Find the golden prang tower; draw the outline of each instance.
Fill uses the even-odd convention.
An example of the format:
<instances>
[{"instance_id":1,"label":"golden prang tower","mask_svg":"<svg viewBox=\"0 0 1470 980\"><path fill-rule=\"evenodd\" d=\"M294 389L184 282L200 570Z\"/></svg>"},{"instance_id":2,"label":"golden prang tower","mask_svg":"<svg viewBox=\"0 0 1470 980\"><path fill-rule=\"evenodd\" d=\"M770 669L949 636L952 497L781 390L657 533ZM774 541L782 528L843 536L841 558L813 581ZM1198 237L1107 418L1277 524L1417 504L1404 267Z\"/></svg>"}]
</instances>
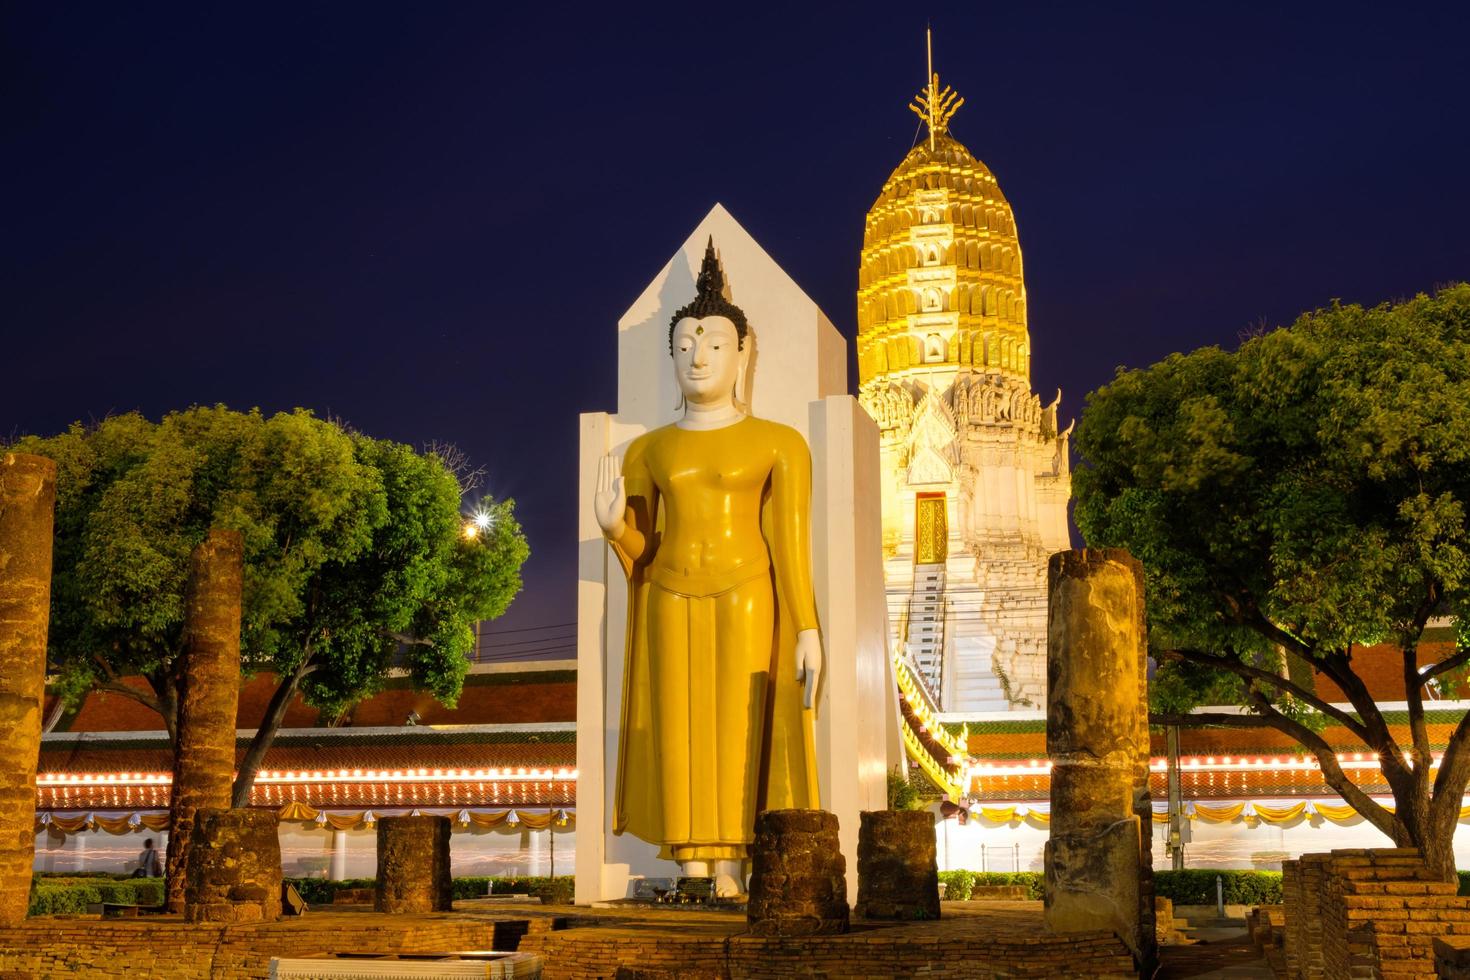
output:
<instances>
[{"instance_id":1,"label":"golden prang tower","mask_svg":"<svg viewBox=\"0 0 1470 980\"><path fill-rule=\"evenodd\" d=\"M947 87L941 90L931 62L930 82L912 105L929 132L892 173L867 216L857 293L860 400L881 430L885 575L894 638L942 711L969 713L1045 704L1046 566L1050 553L1071 547L1066 512L1070 491L1068 431L1057 431L1058 398L1044 408L1030 386L1030 343L1021 251L1012 210L989 169L948 133L948 121L964 101Z\"/></svg>"}]
</instances>

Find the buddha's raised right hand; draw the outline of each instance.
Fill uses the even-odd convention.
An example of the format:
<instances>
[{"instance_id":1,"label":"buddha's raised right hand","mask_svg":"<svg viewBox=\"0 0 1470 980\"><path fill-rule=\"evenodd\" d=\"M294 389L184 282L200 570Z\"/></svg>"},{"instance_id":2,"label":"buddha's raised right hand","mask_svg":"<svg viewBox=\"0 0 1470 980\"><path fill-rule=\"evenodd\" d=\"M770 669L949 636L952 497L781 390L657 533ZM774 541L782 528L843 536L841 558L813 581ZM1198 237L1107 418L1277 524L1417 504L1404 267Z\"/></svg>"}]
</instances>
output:
<instances>
[{"instance_id":1,"label":"buddha's raised right hand","mask_svg":"<svg viewBox=\"0 0 1470 980\"><path fill-rule=\"evenodd\" d=\"M620 539L626 529L625 517L627 504L624 478L621 474L621 458L615 454L610 453L603 456L599 461L597 489L594 498L594 511L596 519L605 536L614 540Z\"/></svg>"}]
</instances>

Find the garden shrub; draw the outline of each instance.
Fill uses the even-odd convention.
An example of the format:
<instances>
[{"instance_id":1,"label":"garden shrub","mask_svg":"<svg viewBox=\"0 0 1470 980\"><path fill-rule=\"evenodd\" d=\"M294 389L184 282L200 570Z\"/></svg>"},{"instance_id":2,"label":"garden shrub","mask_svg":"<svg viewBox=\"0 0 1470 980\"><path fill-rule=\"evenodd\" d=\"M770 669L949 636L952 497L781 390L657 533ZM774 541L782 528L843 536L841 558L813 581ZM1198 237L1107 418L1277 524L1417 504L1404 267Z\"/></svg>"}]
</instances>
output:
<instances>
[{"instance_id":1,"label":"garden shrub","mask_svg":"<svg viewBox=\"0 0 1470 980\"><path fill-rule=\"evenodd\" d=\"M976 877L974 872L963 870L939 872L939 880L947 885L944 897L945 901L964 901L969 899Z\"/></svg>"},{"instance_id":2,"label":"garden shrub","mask_svg":"<svg viewBox=\"0 0 1470 980\"><path fill-rule=\"evenodd\" d=\"M1171 899L1175 905L1216 905L1216 877L1223 879L1223 891L1225 904L1254 906L1282 903L1282 872L1242 870L1188 869L1179 871L1169 870L1156 871L1154 875L1155 896Z\"/></svg>"},{"instance_id":3,"label":"garden shrub","mask_svg":"<svg viewBox=\"0 0 1470 980\"><path fill-rule=\"evenodd\" d=\"M976 872L974 885L1005 886L1021 886L1027 888L1027 898L1034 900L1042 900L1044 885L1044 875L1040 872Z\"/></svg>"},{"instance_id":4,"label":"garden shrub","mask_svg":"<svg viewBox=\"0 0 1470 980\"><path fill-rule=\"evenodd\" d=\"M543 876L512 877L488 876L462 876L452 879L452 897L456 900L484 897L489 894L524 893L543 900L545 904L572 904L574 884L570 876L547 877ZM286 878L287 882L295 886L298 892L308 904L316 906L331 905L337 891L344 889L373 888L376 883L374 878L343 879L339 880L315 878Z\"/></svg>"},{"instance_id":5,"label":"garden shrub","mask_svg":"<svg viewBox=\"0 0 1470 980\"><path fill-rule=\"evenodd\" d=\"M32 892L28 910L28 915L60 915L85 913L89 904L107 903L148 907L162 905L164 898L162 878L44 877L38 879Z\"/></svg>"},{"instance_id":6,"label":"garden shrub","mask_svg":"<svg viewBox=\"0 0 1470 980\"><path fill-rule=\"evenodd\" d=\"M1158 871L1154 873L1155 895L1172 900L1177 905L1214 905L1216 900L1215 881L1217 875L1223 878L1225 903L1235 905L1281 904L1281 872L1262 871L1194 869L1182 871ZM967 900L976 886L1023 886L1029 899L1041 900L1044 889L1044 875L1040 872L975 872L966 870L941 872L938 878L947 884L946 900ZM1470 894L1470 871L1461 875L1461 894Z\"/></svg>"},{"instance_id":7,"label":"garden shrub","mask_svg":"<svg viewBox=\"0 0 1470 980\"><path fill-rule=\"evenodd\" d=\"M1457 872L1459 881L1458 895L1462 896L1470 896L1470 871L1461 870Z\"/></svg>"},{"instance_id":8,"label":"garden shrub","mask_svg":"<svg viewBox=\"0 0 1470 980\"><path fill-rule=\"evenodd\" d=\"M313 906L331 905L336 892L344 889L375 888L376 878L327 879L319 878L292 878L282 879L295 887L298 893L307 904Z\"/></svg>"}]
</instances>

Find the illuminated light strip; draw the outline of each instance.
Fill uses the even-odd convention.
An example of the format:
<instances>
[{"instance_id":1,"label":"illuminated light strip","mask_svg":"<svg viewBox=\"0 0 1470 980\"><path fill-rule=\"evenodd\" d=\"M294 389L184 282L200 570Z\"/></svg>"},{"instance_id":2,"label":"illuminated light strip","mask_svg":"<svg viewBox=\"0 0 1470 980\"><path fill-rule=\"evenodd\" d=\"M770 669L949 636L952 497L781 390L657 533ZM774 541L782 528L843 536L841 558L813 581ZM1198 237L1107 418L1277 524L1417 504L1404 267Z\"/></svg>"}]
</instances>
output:
<instances>
[{"instance_id":1,"label":"illuminated light strip","mask_svg":"<svg viewBox=\"0 0 1470 980\"><path fill-rule=\"evenodd\" d=\"M288 771L260 771L254 781L259 784L346 783L385 783L464 782L501 781L524 782L576 782L579 770L559 769L493 769L447 769ZM172 783L171 773L42 773L37 776L37 786L166 786Z\"/></svg>"},{"instance_id":2,"label":"illuminated light strip","mask_svg":"<svg viewBox=\"0 0 1470 980\"><path fill-rule=\"evenodd\" d=\"M1248 758L1218 757L1189 757L1180 760L1180 771L1195 772L1255 772L1279 770L1298 771L1320 771L1321 767L1315 758L1307 757ZM1052 768L1052 762L1046 758L1002 763L971 763L966 770L968 777L983 776L1035 776ZM1338 754L1339 767L1346 771L1373 771L1381 768L1375 753ZM1155 759L1150 762L1150 772L1163 773L1168 771L1167 759ZM1433 756L1431 769L1440 767L1442 756Z\"/></svg>"}]
</instances>

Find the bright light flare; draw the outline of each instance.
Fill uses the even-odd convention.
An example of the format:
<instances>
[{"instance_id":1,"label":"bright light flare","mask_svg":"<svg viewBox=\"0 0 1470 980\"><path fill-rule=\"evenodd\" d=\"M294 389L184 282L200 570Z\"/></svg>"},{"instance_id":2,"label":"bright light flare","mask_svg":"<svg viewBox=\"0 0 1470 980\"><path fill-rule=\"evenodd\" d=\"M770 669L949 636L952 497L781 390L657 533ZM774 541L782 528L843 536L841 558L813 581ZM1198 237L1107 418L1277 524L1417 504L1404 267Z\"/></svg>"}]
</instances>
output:
<instances>
[{"instance_id":1,"label":"bright light flare","mask_svg":"<svg viewBox=\"0 0 1470 980\"><path fill-rule=\"evenodd\" d=\"M493 526L495 519L493 512L483 509L478 509L466 519L463 529L463 534L466 539L471 540L477 539L481 533L489 529Z\"/></svg>"}]
</instances>

